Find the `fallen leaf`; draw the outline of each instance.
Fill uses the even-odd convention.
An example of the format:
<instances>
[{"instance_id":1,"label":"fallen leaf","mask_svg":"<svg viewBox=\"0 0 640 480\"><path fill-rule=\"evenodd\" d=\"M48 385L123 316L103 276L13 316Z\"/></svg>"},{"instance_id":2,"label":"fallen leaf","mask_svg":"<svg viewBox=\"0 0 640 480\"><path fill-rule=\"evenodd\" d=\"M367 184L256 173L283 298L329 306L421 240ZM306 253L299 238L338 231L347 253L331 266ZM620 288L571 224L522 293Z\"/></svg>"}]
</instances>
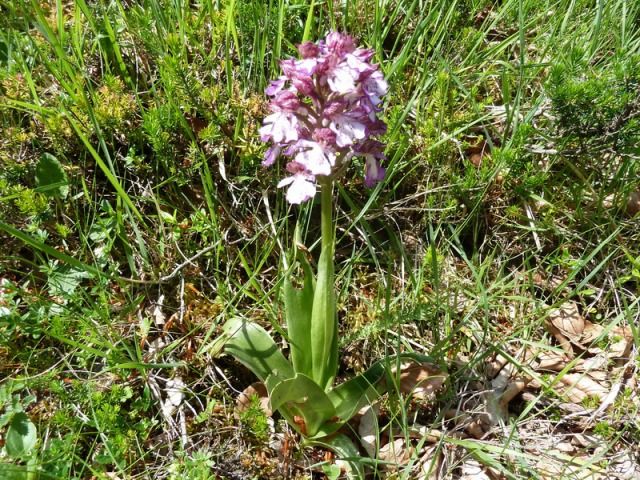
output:
<instances>
[{"instance_id":1,"label":"fallen leaf","mask_svg":"<svg viewBox=\"0 0 640 480\"><path fill-rule=\"evenodd\" d=\"M166 317L163 311L164 301L164 294L161 294L152 311L153 318L156 325L160 326L165 324Z\"/></svg>"},{"instance_id":2,"label":"fallen leaf","mask_svg":"<svg viewBox=\"0 0 640 480\"><path fill-rule=\"evenodd\" d=\"M635 191L630 194L627 201L626 210L627 214L632 217L636 216L640 211L640 191Z\"/></svg>"},{"instance_id":3,"label":"fallen leaf","mask_svg":"<svg viewBox=\"0 0 640 480\"><path fill-rule=\"evenodd\" d=\"M535 365L534 363L534 368L537 370L553 371L558 372L564 369L569 361L569 359L563 354L555 352L542 352L538 354Z\"/></svg>"},{"instance_id":4,"label":"fallen leaf","mask_svg":"<svg viewBox=\"0 0 640 480\"><path fill-rule=\"evenodd\" d=\"M578 310L577 303L570 301L564 303L561 307L554 309L549 313L548 320L554 326L571 341L578 341L582 334L585 328L585 321Z\"/></svg>"},{"instance_id":5,"label":"fallen leaf","mask_svg":"<svg viewBox=\"0 0 640 480\"><path fill-rule=\"evenodd\" d=\"M447 377L439 368L432 364L424 362L420 363L416 362L407 362L400 365L399 388L402 393L410 395L419 400L424 400L432 396L436 391L442 387Z\"/></svg>"},{"instance_id":6,"label":"fallen leaf","mask_svg":"<svg viewBox=\"0 0 640 480\"><path fill-rule=\"evenodd\" d=\"M571 440L572 444L584 448L594 448L600 445L605 441L602 438L597 436L577 433L578 434L574 434Z\"/></svg>"},{"instance_id":7,"label":"fallen leaf","mask_svg":"<svg viewBox=\"0 0 640 480\"><path fill-rule=\"evenodd\" d=\"M624 452L612 461L612 471L617 479L624 480L637 480L640 476L640 467L634 457L630 452Z\"/></svg>"},{"instance_id":8,"label":"fallen leaf","mask_svg":"<svg viewBox=\"0 0 640 480\"><path fill-rule=\"evenodd\" d=\"M392 470L399 466L406 464L409 460L413 452L413 448L410 445L408 448L403 438L399 438L392 441L381 447L378 455L378 459L390 463L385 467L389 470Z\"/></svg>"},{"instance_id":9,"label":"fallen leaf","mask_svg":"<svg viewBox=\"0 0 640 480\"><path fill-rule=\"evenodd\" d=\"M574 373L569 374L563 375L559 382L562 384L561 393L574 403L579 404L585 399L594 397L601 401L605 398L609 390L586 374Z\"/></svg>"},{"instance_id":10,"label":"fallen leaf","mask_svg":"<svg viewBox=\"0 0 640 480\"><path fill-rule=\"evenodd\" d=\"M174 379L170 379L166 382L166 386L165 390L166 398L162 406L162 411L165 416L169 416L173 415L184 399L184 391L185 385L183 381L180 377L175 377Z\"/></svg>"},{"instance_id":11,"label":"fallen leaf","mask_svg":"<svg viewBox=\"0 0 640 480\"><path fill-rule=\"evenodd\" d=\"M462 464L460 468L461 472L460 473L459 480L491 480L483 467L477 460L471 459L467 459Z\"/></svg>"},{"instance_id":12,"label":"fallen leaf","mask_svg":"<svg viewBox=\"0 0 640 480\"><path fill-rule=\"evenodd\" d=\"M586 345L592 343L603 337L604 333L604 327L598 324L595 324L589 321L587 321L583 330L582 336L580 342Z\"/></svg>"},{"instance_id":13,"label":"fallen leaf","mask_svg":"<svg viewBox=\"0 0 640 480\"><path fill-rule=\"evenodd\" d=\"M630 327L615 327L609 330L606 337L610 341L606 348L602 348L596 344L605 337L605 329L602 325L592 323L587 321L585 327L581 341L589 353L595 355L604 354L612 359L623 359L629 356L633 342L633 335Z\"/></svg>"},{"instance_id":14,"label":"fallen leaf","mask_svg":"<svg viewBox=\"0 0 640 480\"><path fill-rule=\"evenodd\" d=\"M426 449L423 455L421 456L417 466L418 475L416 480L438 480L441 478L440 471L443 456L441 450L435 445Z\"/></svg>"},{"instance_id":15,"label":"fallen leaf","mask_svg":"<svg viewBox=\"0 0 640 480\"><path fill-rule=\"evenodd\" d=\"M358 428L359 436L363 447L371 458L375 458L379 440L377 417L380 409L376 406L367 406L361 409L359 413L361 416Z\"/></svg>"},{"instance_id":16,"label":"fallen leaf","mask_svg":"<svg viewBox=\"0 0 640 480\"><path fill-rule=\"evenodd\" d=\"M266 387L262 382L255 382L244 389L238 396L236 402L236 411L239 413L246 411L251 406L252 398L258 397L259 401L260 407L268 418L272 416L268 394Z\"/></svg>"}]
</instances>

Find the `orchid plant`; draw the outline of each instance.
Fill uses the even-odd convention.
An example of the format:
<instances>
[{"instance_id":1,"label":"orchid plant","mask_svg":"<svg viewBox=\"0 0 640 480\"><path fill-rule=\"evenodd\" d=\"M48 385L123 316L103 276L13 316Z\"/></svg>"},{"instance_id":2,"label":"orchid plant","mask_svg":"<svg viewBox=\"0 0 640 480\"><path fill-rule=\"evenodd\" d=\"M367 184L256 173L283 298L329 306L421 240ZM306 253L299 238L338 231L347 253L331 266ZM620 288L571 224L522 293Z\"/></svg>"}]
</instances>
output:
<instances>
[{"instance_id":1,"label":"orchid plant","mask_svg":"<svg viewBox=\"0 0 640 480\"><path fill-rule=\"evenodd\" d=\"M283 74L266 88L271 110L260 131L262 141L270 143L262 164L270 167L281 155L287 159L286 169L288 176L279 182L279 187L288 187L286 199L294 205L313 199L319 188L321 199L321 249L316 277L303 254L297 256L305 276L302 288L295 288L288 275L284 280L284 302L287 340L290 346L290 359L286 358L266 331L259 325L235 318L226 323L222 340L226 351L254 372L266 385L272 409L278 410L294 429L311 441L322 441L348 456L357 455L357 450L346 437L335 433L366 404L378 398L388 386L388 359L377 363L364 373L339 385L334 385L338 364L338 330L334 286L334 229L332 219L333 183L343 175L352 158L359 157L364 160L364 185L371 187L384 178L385 170L380 163L384 159L383 144L374 138L386 131L386 125L378 117L383 96L387 93L388 86L379 67L371 62L373 50L357 48L352 37L333 31L323 41L302 43L298 48L301 58L282 60L281 66ZM418 355L404 355L417 359Z\"/></svg>"}]
</instances>

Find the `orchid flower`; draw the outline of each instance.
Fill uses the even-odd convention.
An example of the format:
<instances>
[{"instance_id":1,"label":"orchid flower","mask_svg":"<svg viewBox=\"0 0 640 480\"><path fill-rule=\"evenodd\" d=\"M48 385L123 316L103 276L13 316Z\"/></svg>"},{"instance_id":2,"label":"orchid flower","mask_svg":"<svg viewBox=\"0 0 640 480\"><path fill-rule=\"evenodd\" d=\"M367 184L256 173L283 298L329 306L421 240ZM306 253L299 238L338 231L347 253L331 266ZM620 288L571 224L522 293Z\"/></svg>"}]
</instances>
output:
<instances>
[{"instance_id":1,"label":"orchid flower","mask_svg":"<svg viewBox=\"0 0 640 480\"><path fill-rule=\"evenodd\" d=\"M288 187L287 200L291 203L298 204L315 197L317 182L323 177L333 177L355 155L365 159L364 184L370 188L384 178L385 171L380 162L384 160L383 145L372 137L386 133L386 126L377 116L383 96L387 93L388 85L377 65L371 63L373 50L357 48L352 37L334 31L323 40L316 42L305 42L297 47L302 59L286 59L281 62L283 75L270 83L265 92L270 99L270 113L264 120L260 133L262 140L272 144L265 154L263 166L271 166L281 154L288 157L287 171L292 174L278 183L280 187Z\"/></svg>"}]
</instances>

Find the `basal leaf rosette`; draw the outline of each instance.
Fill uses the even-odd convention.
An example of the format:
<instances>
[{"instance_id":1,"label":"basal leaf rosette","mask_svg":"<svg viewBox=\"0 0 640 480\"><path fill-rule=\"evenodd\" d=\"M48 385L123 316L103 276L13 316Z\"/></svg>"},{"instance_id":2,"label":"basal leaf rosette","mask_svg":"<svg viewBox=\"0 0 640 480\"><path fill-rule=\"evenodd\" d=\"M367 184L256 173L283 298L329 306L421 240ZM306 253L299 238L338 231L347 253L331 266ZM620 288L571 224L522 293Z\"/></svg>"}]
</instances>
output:
<instances>
[{"instance_id":1,"label":"basal leaf rosette","mask_svg":"<svg viewBox=\"0 0 640 480\"><path fill-rule=\"evenodd\" d=\"M271 166L281 154L287 158L286 170L290 175L279 182L279 187L288 187L287 199L290 203L299 204L312 198L316 193L318 177L337 177L342 173L351 159L357 155L365 160L364 183L370 188L384 178L385 170L380 163L384 158L383 144L374 138L385 133L386 125L377 116L383 96L387 93L388 85L379 67L371 62L373 50L357 48L352 37L333 31L323 41L302 43L298 48L301 58L280 61L283 75L271 82L265 92L270 98L270 114L265 118L260 133L262 141L272 143L265 154L263 166Z\"/></svg>"}]
</instances>

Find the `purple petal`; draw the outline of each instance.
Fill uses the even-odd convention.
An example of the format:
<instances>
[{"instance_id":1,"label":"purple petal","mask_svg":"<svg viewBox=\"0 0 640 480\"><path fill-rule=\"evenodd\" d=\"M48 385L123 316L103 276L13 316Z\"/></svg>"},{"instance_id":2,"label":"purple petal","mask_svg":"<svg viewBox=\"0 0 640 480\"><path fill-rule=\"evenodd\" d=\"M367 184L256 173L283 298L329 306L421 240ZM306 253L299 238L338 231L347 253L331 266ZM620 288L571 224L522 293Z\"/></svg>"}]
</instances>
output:
<instances>
[{"instance_id":1,"label":"purple petal","mask_svg":"<svg viewBox=\"0 0 640 480\"><path fill-rule=\"evenodd\" d=\"M326 44L330 52L341 56L347 53L352 53L355 49L355 44L353 39L351 36L339 33L334 31L329 34L326 38Z\"/></svg>"},{"instance_id":2,"label":"purple petal","mask_svg":"<svg viewBox=\"0 0 640 480\"><path fill-rule=\"evenodd\" d=\"M327 78L328 84L332 91L341 94L345 94L354 91L356 88L355 82L359 76L358 72L353 69L346 64L340 64L330 72Z\"/></svg>"},{"instance_id":3,"label":"purple petal","mask_svg":"<svg viewBox=\"0 0 640 480\"><path fill-rule=\"evenodd\" d=\"M264 125L259 131L262 141L267 141L270 139L277 143L294 141L298 139L297 125L298 121L296 116L289 113L281 112L275 112L264 118Z\"/></svg>"},{"instance_id":4,"label":"purple petal","mask_svg":"<svg viewBox=\"0 0 640 480\"><path fill-rule=\"evenodd\" d=\"M384 179L386 173L386 169L381 166L379 160L372 155L365 155L365 174L364 183L366 187L371 188Z\"/></svg>"},{"instance_id":5,"label":"purple petal","mask_svg":"<svg viewBox=\"0 0 640 480\"><path fill-rule=\"evenodd\" d=\"M320 52L320 47L312 42L308 41L298 45L298 50L301 56L305 59L318 56Z\"/></svg>"},{"instance_id":6,"label":"purple petal","mask_svg":"<svg viewBox=\"0 0 640 480\"><path fill-rule=\"evenodd\" d=\"M270 85L265 89L265 94L268 96L273 96L275 95L282 90L285 84L286 79L282 77L279 78L279 79L271 81Z\"/></svg>"},{"instance_id":7,"label":"purple petal","mask_svg":"<svg viewBox=\"0 0 640 480\"><path fill-rule=\"evenodd\" d=\"M281 148L279 145L274 145L276 146L271 147L265 152L264 159L262 163L263 167L268 167L274 164L275 161L280 154Z\"/></svg>"}]
</instances>

